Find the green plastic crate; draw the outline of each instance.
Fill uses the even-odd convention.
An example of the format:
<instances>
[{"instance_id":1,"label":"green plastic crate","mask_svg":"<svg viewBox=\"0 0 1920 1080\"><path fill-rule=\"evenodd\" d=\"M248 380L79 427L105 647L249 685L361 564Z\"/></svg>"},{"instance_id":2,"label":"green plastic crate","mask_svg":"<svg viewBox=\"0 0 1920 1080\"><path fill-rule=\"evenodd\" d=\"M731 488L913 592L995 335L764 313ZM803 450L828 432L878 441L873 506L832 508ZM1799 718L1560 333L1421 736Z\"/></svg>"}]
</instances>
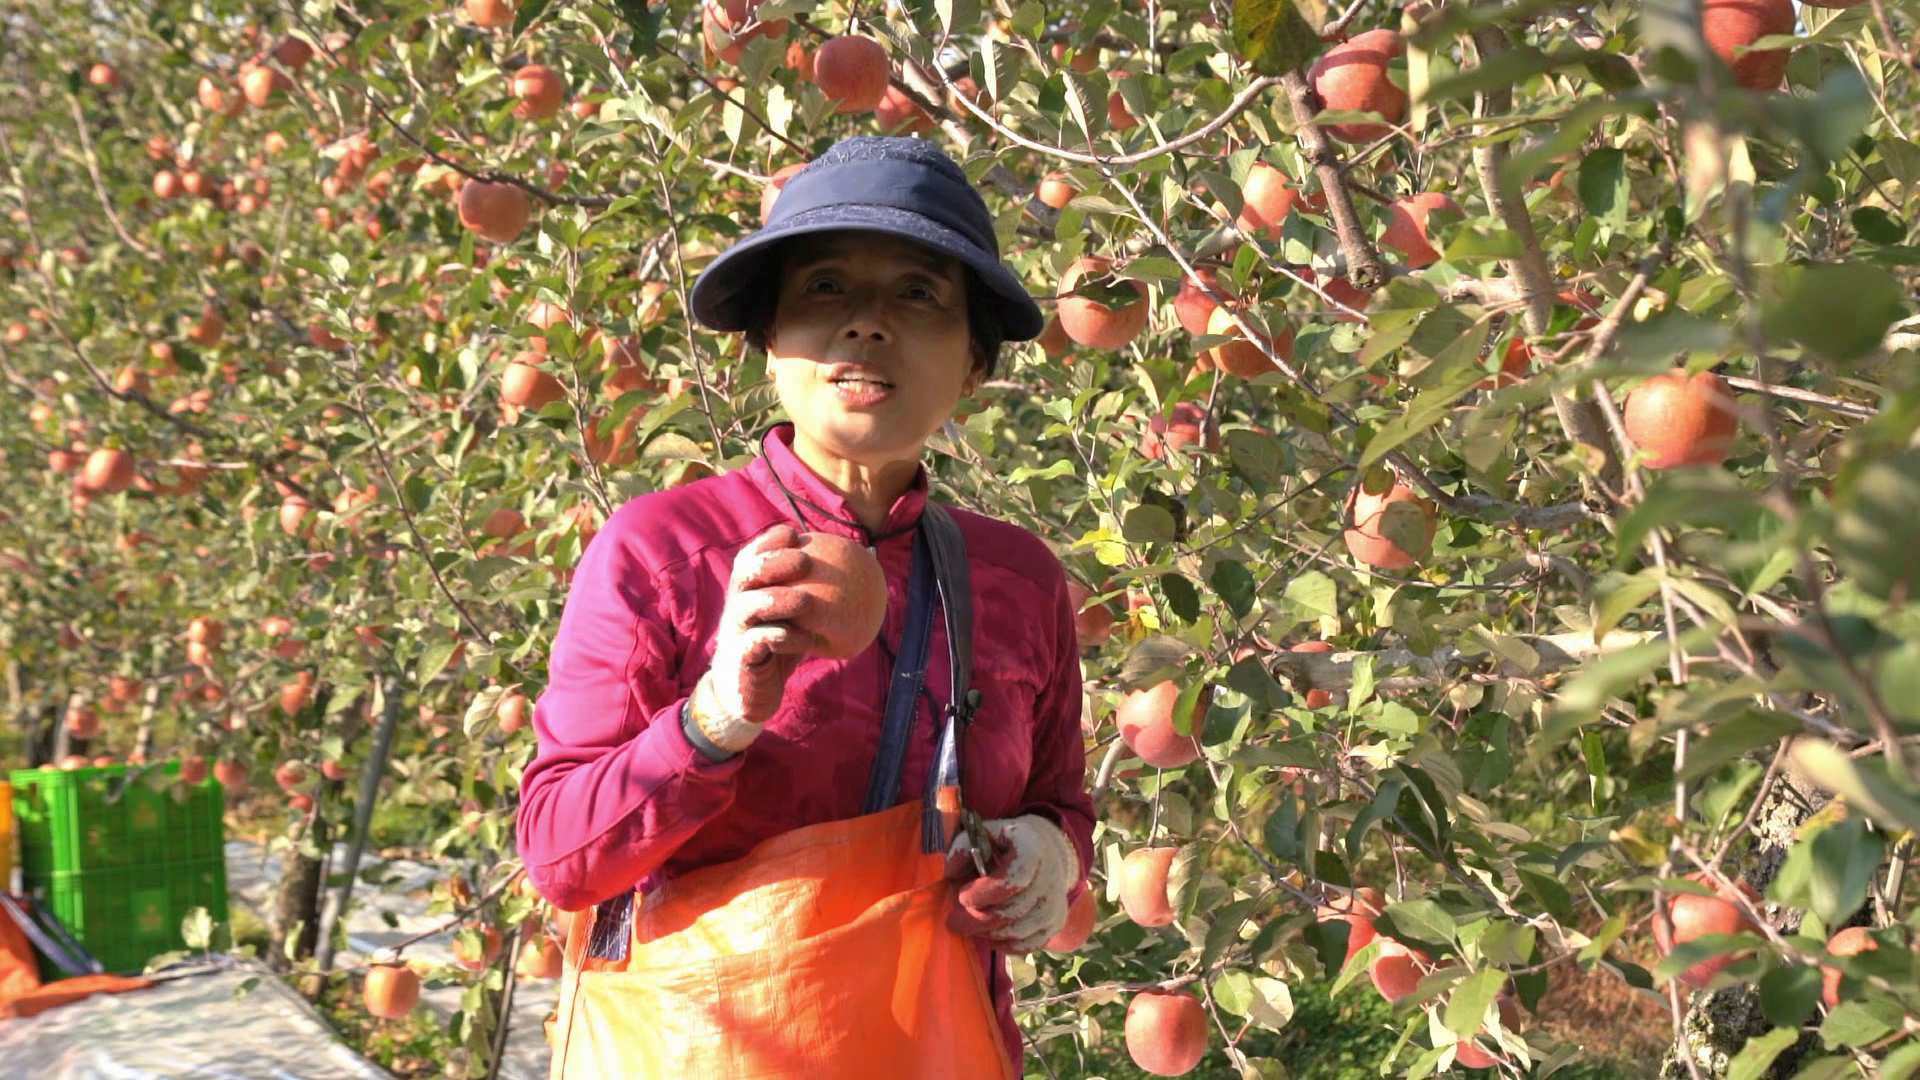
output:
<instances>
[{"instance_id":1,"label":"green plastic crate","mask_svg":"<svg viewBox=\"0 0 1920 1080\"><path fill-rule=\"evenodd\" d=\"M228 917L222 812L225 795L216 780L190 786L178 782L178 762L147 766L119 765L71 770L21 770L10 773L23 888L46 906L110 972L139 972L154 955L184 948L180 922L190 908L203 907L218 921ZM59 974L46 968L43 978Z\"/></svg>"},{"instance_id":2,"label":"green plastic crate","mask_svg":"<svg viewBox=\"0 0 1920 1080\"><path fill-rule=\"evenodd\" d=\"M178 762L147 766L118 765L72 770L19 770L12 772L13 806L23 880L29 884L50 879L50 875L177 864L224 858L223 790L213 778L191 787L177 781Z\"/></svg>"},{"instance_id":3,"label":"green plastic crate","mask_svg":"<svg viewBox=\"0 0 1920 1080\"><path fill-rule=\"evenodd\" d=\"M155 955L185 948L181 927L185 914L194 907L204 907L217 922L228 918L228 899L224 859L203 860L130 869L93 870L74 873L55 872L48 879L28 880L27 891L41 901L111 973L139 973ZM42 978L52 979L60 975L42 959Z\"/></svg>"}]
</instances>

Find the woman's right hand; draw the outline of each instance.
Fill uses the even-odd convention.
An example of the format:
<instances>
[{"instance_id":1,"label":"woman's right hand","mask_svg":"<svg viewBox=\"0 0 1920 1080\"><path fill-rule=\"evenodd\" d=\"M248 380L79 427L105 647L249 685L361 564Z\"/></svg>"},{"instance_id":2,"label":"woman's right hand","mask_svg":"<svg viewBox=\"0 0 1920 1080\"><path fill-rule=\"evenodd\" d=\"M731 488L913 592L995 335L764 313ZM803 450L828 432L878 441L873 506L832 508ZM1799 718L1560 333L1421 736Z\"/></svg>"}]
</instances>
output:
<instances>
[{"instance_id":1,"label":"woman's right hand","mask_svg":"<svg viewBox=\"0 0 1920 1080\"><path fill-rule=\"evenodd\" d=\"M727 596L716 635L713 662L692 693L691 711L703 734L721 748L737 754L754 740L781 703L786 680L811 643L811 637L793 626L812 598L790 584L805 577L811 570L811 556L801 548L802 533L786 524L773 527L743 547L734 559Z\"/></svg>"}]
</instances>

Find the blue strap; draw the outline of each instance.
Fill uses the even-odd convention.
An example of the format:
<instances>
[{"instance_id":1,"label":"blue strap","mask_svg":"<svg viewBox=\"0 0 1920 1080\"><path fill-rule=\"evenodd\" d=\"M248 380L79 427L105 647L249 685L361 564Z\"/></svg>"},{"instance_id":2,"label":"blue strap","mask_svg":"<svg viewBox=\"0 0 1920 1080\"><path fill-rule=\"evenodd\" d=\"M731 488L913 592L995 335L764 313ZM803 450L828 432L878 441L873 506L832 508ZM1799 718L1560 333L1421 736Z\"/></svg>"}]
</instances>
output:
<instances>
[{"instance_id":1,"label":"blue strap","mask_svg":"<svg viewBox=\"0 0 1920 1080\"><path fill-rule=\"evenodd\" d=\"M905 623L890 682L884 712L880 741L863 804L862 814L878 813L892 807L897 800L912 732L916 721L929 656L934 610L934 573L925 529L916 529L909 579Z\"/></svg>"},{"instance_id":2,"label":"blue strap","mask_svg":"<svg viewBox=\"0 0 1920 1080\"><path fill-rule=\"evenodd\" d=\"M944 851L945 829L937 800L939 789L950 786L962 794L964 804L964 786L961 767L965 735L980 700L980 692L970 686L973 663L973 631L972 594L964 540L956 524L942 506L929 502L922 513L919 534L926 542L946 624L950 680L950 694L923 802L923 851L930 853Z\"/></svg>"}]
</instances>

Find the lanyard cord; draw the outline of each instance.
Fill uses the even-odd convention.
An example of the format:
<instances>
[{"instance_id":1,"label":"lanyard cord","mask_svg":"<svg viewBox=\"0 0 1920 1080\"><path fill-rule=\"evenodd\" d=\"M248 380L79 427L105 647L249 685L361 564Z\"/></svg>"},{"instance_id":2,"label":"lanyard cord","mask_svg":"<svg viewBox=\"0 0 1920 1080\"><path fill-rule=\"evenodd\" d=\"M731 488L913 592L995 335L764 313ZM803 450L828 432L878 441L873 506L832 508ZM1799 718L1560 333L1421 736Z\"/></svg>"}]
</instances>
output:
<instances>
[{"instance_id":1,"label":"lanyard cord","mask_svg":"<svg viewBox=\"0 0 1920 1080\"><path fill-rule=\"evenodd\" d=\"M808 522L807 515L799 508L803 504L830 521L858 530L868 548L874 548L882 541L910 533L917 527L917 522L886 532L876 533L859 521L838 516L808 499L793 492L786 484L769 458L768 471L788 501L791 511L804 527Z\"/></svg>"}]
</instances>

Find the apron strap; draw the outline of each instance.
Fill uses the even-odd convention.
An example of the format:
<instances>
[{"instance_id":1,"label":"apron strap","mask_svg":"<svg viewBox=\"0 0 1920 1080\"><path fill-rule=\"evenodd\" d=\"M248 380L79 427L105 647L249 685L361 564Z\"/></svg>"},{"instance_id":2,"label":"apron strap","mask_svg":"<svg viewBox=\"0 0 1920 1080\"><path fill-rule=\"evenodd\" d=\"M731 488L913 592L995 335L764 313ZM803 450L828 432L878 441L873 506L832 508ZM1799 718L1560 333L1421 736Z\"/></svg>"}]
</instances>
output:
<instances>
[{"instance_id":1,"label":"apron strap","mask_svg":"<svg viewBox=\"0 0 1920 1080\"><path fill-rule=\"evenodd\" d=\"M962 813L962 752L965 734L980 701L980 692L971 686L974 628L971 584L964 539L956 523L943 507L929 500L923 512L918 533L926 539L946 624L950 679L950 694L923 804L923 852L944 852Z\"/></svg>"},{"instance_id":2,"label":"apron strap","mask_svg":"<svg viewBox=\"0 0 1920 1080\"><path fill-rule=\"evenodd\" d=\"M908 581L907 600L903 632L889 684L879 745L863 803L862 814L873 814L891 808L897 800L910 739L916 720L927 667L933 622L935 583L926 529L916 529Z\"/></svg>"}]
</instances>

